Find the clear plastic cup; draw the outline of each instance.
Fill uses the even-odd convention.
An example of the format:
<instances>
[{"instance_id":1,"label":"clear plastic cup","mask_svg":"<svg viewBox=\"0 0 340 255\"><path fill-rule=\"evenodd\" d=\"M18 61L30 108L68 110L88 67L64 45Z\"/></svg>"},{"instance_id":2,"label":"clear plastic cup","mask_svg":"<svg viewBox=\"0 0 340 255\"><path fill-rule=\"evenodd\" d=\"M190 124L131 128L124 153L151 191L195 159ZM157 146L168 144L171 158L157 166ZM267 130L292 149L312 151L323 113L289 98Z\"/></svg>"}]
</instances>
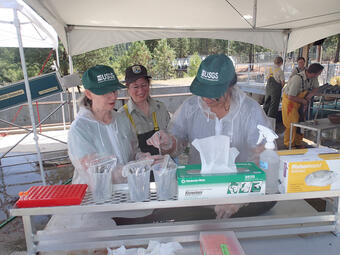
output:
<instances>
[{"instance_id":1,"label":"clear plastic cup","mask_svg":"<svg viewBox=\"0 0 340 255\"><path fill-rule=\"evenodd\" d=\"M130 163L124 166L123 171L123 176L126 176L128 181L128 185L130 197L130 200L137 202L145 201L149 199L150 193L150 177L151 165L154 160L141 160L143 161L138 161Z\"/></svg>"},{"instance_id":2,"label":"clear plastic cup","mask_svg":"<svg viewBox=\"0 0 340 255\"><path fill-rule=\"evenodd\" d=\"M107 172L98 172L93 174L94 189L93 192L93 198L95 202L104 202L102 201L110 200L112 195L112 176L111 171Z\"/></svg>"},{"instance_id":3,"label":"clear plastic cup","mask_svg":"<svg viewBox=\"0 0 340 255\"><path fill-rule=\"evenodd\" d=\"M90 164L89 170L91 178L89 185L93 195L93 200L96 202L103 202L111 199L112 195L112 172L116 166L117 160L115 157L112 156L100 158L93 160Z\"/></svg>"},{"instance_id":4,"label":"clear plastic cup","mask_svg":"<svg viewBox=\"0 0 340 255\"><path fill-rule=\"evenodd\" d=\"M132 201L139 202L149 199L150 187L150 171L146 171L139 174L132 174L128 175L128 183L130 198Z\"/></svg>"},{"instance_id":5,"label":"clear plastic cup","mask_svg":"<svg viewBox=\"0 0 340 255\"><path fill-rule=\"evenodd\" d=\"M177 193L177 179L176 175L177 165L174 163L170 163L168 164L166 169L164 171L162 164L162 163L158 164L155 164L152 168L154 175L156 184L157 194L159 200L167 200L171 199L175 197Z\"/></svg>"}]
</instances>

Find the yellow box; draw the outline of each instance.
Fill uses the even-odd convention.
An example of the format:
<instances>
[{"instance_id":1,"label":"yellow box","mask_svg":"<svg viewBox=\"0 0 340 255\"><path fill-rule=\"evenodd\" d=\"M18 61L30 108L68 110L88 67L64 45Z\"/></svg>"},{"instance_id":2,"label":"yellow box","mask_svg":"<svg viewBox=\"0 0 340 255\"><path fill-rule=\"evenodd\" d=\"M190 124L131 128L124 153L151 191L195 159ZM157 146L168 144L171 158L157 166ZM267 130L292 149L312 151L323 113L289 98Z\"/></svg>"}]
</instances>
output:
<instances>
[{"instance_id":1,"label":"yellow box","mask_svg":"<svg viewBox=\"0 0 340 255\"><path fill-rule=\"evenodd\" d=\"M331 190L340 189L340 154L336 150L328 148L312 148L310 149L284 151L278 151L280 158L279 181L280 182L279 189L282 193L288 193Z\"/></svg>"}]
</instances>

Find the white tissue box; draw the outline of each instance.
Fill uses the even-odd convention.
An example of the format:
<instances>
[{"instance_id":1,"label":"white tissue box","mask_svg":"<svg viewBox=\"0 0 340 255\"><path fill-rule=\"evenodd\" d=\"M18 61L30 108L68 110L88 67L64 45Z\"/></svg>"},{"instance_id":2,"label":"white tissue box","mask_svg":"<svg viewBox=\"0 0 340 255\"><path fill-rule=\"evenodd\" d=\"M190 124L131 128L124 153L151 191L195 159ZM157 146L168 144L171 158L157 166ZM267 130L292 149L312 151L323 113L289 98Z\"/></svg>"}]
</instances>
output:
<instances>
[{"instance_id":1,"label":"white tissue box","mask_svg":"<svg viewBox=\"0 0 340 255\"><path fill-rule=\"evenodd\" d=\"M208 198L223 198L227 196L234 195L265 194L265 173L255 164L251 162L244 163L236 163L239 173L211 174L200 175L201 165L190 165L178 166L177 170L178 190L178 200L186 200Z\"/></svg>"},{"instance_id":2,"label":"white tissue box","mask_svg":"<svg viewBox=\"0 0 340 255\"><path fill-rule=\"evenodd\" d=\"M280 158L279 178L280 182L279 189L281 193L294 193L299 192L322 191L333 190L340 189L340 154L336 153L336 150L328 148L314 148L306 150L308 149L285 151L278 151Z\"/></svg>"}]
</instances>

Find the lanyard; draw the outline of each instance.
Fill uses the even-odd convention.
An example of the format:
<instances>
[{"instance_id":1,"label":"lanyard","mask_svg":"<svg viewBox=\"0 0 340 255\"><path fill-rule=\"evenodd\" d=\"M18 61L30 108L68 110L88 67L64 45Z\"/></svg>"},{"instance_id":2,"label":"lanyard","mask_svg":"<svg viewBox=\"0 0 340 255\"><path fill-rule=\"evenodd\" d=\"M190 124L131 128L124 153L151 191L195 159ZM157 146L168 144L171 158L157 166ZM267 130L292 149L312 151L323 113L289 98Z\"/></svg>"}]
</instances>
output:
<instances>
[{"instance_id":1,"label":"lanyard","mask_svg":"<svg viewBox=\"0 0 340 255\"><path fill-rule=\"evenodd\" d=\"M130 121L132 125L135 129L137 133L137 129L135 123L131 114L129 113L127 104L126 104L122 107L124 107L126 114ZM153 122L154 126L154 130L157 131L159 130L159 128L157 120L156 112L153 112L152 115Z\"/></svg>"}]
</instances>

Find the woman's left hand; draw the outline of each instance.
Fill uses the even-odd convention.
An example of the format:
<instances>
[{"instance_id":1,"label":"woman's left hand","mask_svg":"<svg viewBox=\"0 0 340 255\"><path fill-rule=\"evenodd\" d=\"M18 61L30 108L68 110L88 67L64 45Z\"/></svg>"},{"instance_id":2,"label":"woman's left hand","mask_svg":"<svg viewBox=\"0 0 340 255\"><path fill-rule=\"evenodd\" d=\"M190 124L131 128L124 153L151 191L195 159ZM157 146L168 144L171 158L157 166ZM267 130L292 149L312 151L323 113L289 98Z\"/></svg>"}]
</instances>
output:
<instances>
[{"instance_id":1,"label":"woman's left hand","mask_svg":"<svg viewBox=\"0 0 340 255\"><path fill-rule=\"evenodd\" d=\"M243 205L244 204L227 204L225 205L216 205L214 209L217 216L216 215L216 219L219 219L228 218L237 212Z\"/></svg>"}]
</instances>

